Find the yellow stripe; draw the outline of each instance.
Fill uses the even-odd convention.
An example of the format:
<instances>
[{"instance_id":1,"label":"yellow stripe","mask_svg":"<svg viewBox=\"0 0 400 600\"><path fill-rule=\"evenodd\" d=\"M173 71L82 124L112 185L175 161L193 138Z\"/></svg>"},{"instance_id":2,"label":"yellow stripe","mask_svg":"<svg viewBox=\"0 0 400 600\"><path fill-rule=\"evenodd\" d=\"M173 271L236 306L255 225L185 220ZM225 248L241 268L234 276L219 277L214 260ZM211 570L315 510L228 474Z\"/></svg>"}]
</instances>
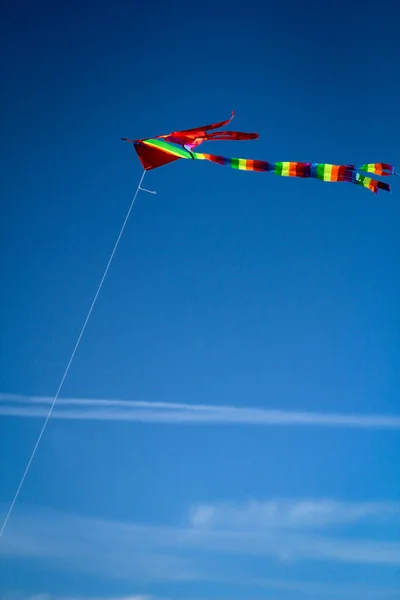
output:
<instances>
[{"instance_id":1,"label":"yellow stripe","mask_svg":"<svg viewBox=\"0 0 400 600\"><path fill-rule=\"evenodd\" d=\"M333 165L327 164L326 163L324 170L324 180L327 181L331 181L332 179L332 169Z\"/></svg>"},{"instance_id":2,"label":"yellow stripe","mask_svg":"<svg viewBox=\"0 0 400 600\"><path fill-rule=\"evenodd\" d=\"M363 181L363 185L366 187L370 187L370 183L372 182L372 178L368 177L365 177Z\"/></svg>"},{"instance_id":3,"label":"yellow stripe","mask_svg":"<svg viewBox=\"0 0 400 600\"><path fill-rule=\"evenodd\" d=\"M282 171L281 175L284 176L289 176L290 172L290 162L283 162L282 165Z\"/></svg>"}]
</instances>

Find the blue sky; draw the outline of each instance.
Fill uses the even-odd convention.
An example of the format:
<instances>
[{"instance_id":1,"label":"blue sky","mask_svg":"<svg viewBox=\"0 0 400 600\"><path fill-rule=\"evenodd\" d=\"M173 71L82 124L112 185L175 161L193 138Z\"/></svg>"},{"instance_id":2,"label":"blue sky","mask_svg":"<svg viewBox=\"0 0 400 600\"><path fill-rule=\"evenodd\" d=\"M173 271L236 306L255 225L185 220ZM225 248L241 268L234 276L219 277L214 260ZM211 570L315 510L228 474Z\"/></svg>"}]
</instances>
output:
<instances>
[{"instance_id":1,"label":"blue sky","mask_svg":"<svg viewBox=\"0 0 400 600\"><path fill-rule=\"evenodd\" d=\"M398 598L400 594L399 300L398 185L393 181L393 194L374 195L362 188L235 171L211 164L180 161L146 175L145 184L158 195L140 194L76 357L0 545L0 595L3 600L260 600ZM277 4L221 2L83 3L10 3L2 8L0 46L2 87L1 122L0 405L0 513L6 513L74 345L142 171L137 158L120 137L147 137L227 118L235 110L234 129L260 132L259 141L205 145L204 151L251 158L361 164L382 161L400 165L398 3L339 2L332 6L314 2Z\"/></svg>"}]
</instances>

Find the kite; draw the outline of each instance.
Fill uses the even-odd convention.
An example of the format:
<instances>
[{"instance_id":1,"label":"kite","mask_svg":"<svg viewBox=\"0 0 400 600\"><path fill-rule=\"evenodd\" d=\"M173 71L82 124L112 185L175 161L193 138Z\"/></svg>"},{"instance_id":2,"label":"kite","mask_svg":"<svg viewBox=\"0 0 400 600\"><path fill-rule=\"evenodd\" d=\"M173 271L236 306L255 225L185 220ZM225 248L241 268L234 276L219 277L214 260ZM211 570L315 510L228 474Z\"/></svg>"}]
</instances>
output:
<instances>
[{"instance_id":1,"label":"kite","mask_svg":"<svg viewBox=\"0 0 400 600\"><path fill-rule=\"evenodd\" d=\"M393 165L385 163L372 163L364 164L357 168L353 165L337 165L322 163L300 162L272 162L239 158L230 158L209 154L198 153L193 150L206 141L239 141L257 139L258 133L246 133L234 131L213 131L228 125L235 115L233 110L231 117L227 120L212 124L145 139L133 140L126 138L121 139L132 144L145 171L154 169L180 159L205 160L236 169L250 171L271 172L276 175L303 178L313 178L328 182L348 182L365 187L376 194L380 190L391 191L390 184L371 178L370 174L381 176L396 175Z\"/></svg>"}]
</instances>

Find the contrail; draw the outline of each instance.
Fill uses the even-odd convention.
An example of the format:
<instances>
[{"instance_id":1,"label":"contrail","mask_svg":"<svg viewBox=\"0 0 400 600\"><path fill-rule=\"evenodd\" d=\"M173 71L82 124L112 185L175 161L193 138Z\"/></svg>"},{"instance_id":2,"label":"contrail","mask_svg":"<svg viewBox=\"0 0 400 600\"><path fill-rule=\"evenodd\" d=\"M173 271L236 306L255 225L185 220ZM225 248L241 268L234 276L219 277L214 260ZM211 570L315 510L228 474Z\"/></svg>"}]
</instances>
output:
<instances>
[{"instance_id":1,"label":"contrail","mask_svg":"<svg viewBox=\"0 0 400 600\"><path fill-rule=\"evenodd\" d=\"M400 429L400 416L392 415L382 415L327 413L227 406L219 405L202 405L179 403L132 401L109 399L60 398L52 414L53 419L76 420L122 421L132 421L174 424L256 425L265 426L306 426L369 429ZM41 418L46 414L53 398L47 397L10 395L0 393L0 416L27 418Z\"/></svg>"}]
</instances>

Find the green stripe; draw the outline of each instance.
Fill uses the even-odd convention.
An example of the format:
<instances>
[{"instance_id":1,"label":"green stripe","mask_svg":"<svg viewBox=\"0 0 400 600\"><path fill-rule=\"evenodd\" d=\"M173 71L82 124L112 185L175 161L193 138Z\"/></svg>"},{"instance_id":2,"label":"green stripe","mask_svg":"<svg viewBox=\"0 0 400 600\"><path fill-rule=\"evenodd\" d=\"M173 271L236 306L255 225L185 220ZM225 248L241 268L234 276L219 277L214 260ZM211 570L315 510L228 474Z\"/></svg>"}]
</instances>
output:
<instances>
[{"instance_id":1,"label":"green stripe","mask_svg":"<svg viewBox=\"0 0 400 600\"><path fill-rule=\"evenodd\" d=\"M239 169L240 165L240 159L236 158L232 158L231 160L231 164L232 168L237 169Z\"/></svg>"},{"instance_id":2,"label":"green stripe","mask_svg":"<svg viewBox=\"0 0 400 600\"><path fill-rule=\"evenodd\" d=\"M192 157L189 151L188 151L183 148L178 147L170 143L157 139L148 139L143 142L152 147L156 147L163 151L178 157L185 158L191 159Z\"/></svg>"},{"instance_id":3,"label":"green stripe","mask_svg":"<svg viewBox=\"0 0 400 600\"><path fill-rule=\"evenodd\" d=\"M368 178L365 176L357 173L356 176L357 183L364 186L368 186L368 182L366 182L366 179L370 179L369 180L372 178Z\"/></svg>"},{"instance_id":4,"label":"green stripe","mask_svg":"<svg viewBox=\"0 0 400 600\"><path fill-rule=\"evenodd\" d=\"M325 166L325 164L318 164L316 171L318 180L319 179L324 180Z\"/></svg>"},{"instance_id":5,"label":"green stripe","mask_svg":"<svg viewBox=\"0 0 400 600\"><path fill-rule=\"evenodd\" d=\"M369 163L361 166L358 170L363 171L369 173L375 173L375 164L373 163Z\"/></svg>"}]
</instances>

